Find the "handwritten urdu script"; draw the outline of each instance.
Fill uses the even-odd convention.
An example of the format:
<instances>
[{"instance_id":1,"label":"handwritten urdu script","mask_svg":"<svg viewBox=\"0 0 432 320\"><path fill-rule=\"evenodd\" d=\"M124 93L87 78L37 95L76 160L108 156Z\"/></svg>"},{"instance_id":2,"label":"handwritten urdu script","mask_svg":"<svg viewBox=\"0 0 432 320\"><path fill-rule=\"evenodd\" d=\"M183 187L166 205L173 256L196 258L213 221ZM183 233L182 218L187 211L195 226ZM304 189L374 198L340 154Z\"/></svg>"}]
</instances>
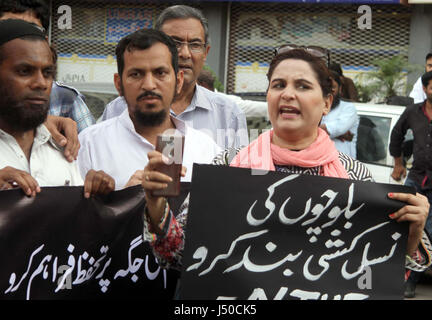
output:
<instances>
[{"instance_id":1,"label":"handwritten urdu script","mask_svg":"<svg viewBox=\"0 0 432 320\"><path fill-rule=\"evenodd\" d=\"M182 276L182 298L241 299L312 299L316 300L369 299L388 297L397 298L402 292L405 249L407 239L406 225L398 224L388 218L388 214L400 205L386 199L387 192L378 184L331 178L317 177L296 174L288 175L273 172L261 177L253 176L246 169L226 168L218 172L220 179L212 180L211 186L205 185L204 179L215 176L211 167L199 166L196 176L200 178L192 186L191 205L187 228L184 270ZM214 195L218 188L220 199L213 199L204 194ZM388 286L381 283L388 278ZM247 185L235 184L240 180ZM211 207L205 204L212 201Z\"/></svg>"}]
</instances>

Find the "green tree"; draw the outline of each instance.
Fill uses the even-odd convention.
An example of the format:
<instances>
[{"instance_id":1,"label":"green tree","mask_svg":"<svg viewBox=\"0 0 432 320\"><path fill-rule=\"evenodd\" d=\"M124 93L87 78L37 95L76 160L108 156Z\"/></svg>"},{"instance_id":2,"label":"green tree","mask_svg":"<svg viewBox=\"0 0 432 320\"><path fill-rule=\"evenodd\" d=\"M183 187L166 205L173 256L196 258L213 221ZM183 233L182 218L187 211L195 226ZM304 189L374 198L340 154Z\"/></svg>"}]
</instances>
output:
<instances>
[{"instance_id":1,"label":"green tree","mask_svg":"<svg viewBox=\"0 0 432 320\"><path fill-rule=\"evenodd\" d=\"M221 83L213 70L207 65L206 65L202 68L205 70L207 70L211 72L215 80L214 83L214 88L219 92L224 92L224 87L222 83Z\"/></svg>"},{"instance_id":2,"label":"green tree","mask_svg":"<svg viewBox=\"0 0 432 320\"><path fill-rule=\"evenodd\" d=\"M404 80L408 72L418 70L419 66L409 64L406 58L400 55L397 55L390 58L381 58L373 60L372 63L376 68L372 71L364 73L360 76L361 83L357 83L356 86L359 91L361 101L367 102L374 98L378 100L383 101L390 97L400 95L406 96L407 86Z\"/></svg>"}]
</instances>

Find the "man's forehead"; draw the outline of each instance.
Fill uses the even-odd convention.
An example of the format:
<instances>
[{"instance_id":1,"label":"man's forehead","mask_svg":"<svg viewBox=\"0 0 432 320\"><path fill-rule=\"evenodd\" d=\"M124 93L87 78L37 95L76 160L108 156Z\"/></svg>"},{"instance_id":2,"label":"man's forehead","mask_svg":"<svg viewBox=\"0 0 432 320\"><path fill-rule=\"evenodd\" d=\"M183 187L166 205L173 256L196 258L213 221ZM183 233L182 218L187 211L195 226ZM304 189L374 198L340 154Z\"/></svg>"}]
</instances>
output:
<instances>
[{"instance_id":1,"label":"man's forehead","mask_svg":"<svg viewBox=\"0 0 432 320\"><path fill-rule=\"evenodd\" d=\"M51 57L50 61L46 61L46 63L53 64L52 56L52 52L46 40L40 39L28 40L30 39L23 39L17 38L3 44L1 47L4 62L5 61L14 62L18 63L23 62L38 61L42 61L48 57Z\"/></svg>"},{"instance_id":2,"label":"man's forehead","mask_svg":"<svg viewBox=\"0 0 432 320\"><path fill-rule=\"evenodd\" d=\"M161 27L162 31L171 37L180 39L184 41L198 40L205 41L204 29L199 19L193 18L187 18L185 19L171 19L164 22Z\"/></svg>"},{"instance_id":3,"label":"man's forehead","mask_svg":"<svg viewBox=\"0 0 432 320\"><path fill-rule=\"evenodd\" d=\"M124 52L125 68L134 68L138 65L151 67L164 65L171 66L171 53L166 45L159 42L154 44L150 47L146 49L132 48Z\"/></svg>"}]
</instances>

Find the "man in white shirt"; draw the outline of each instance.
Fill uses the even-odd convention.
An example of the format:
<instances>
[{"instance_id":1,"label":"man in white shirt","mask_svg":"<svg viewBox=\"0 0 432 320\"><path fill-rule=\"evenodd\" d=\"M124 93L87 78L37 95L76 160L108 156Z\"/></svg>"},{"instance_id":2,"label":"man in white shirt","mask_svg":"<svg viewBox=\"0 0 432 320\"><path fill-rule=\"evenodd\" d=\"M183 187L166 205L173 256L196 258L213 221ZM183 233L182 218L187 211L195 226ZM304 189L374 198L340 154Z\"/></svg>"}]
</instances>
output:
<instances>
[{"instance_id":1,"label":"man in white shirt","mask_svg":"<svg viewBox=\"0 0 432 320\"><path fill-rule=\"evenodd\" d=\"M203 67L210 49L207 20L199 10L185 5L177 5L166 8L156 20L155 29L162 31L174 39L178 51L179 67L184 73L184 84L172 105L170 112L172 116L185 122L189 126L206 133L222 148L246 146L249 142L245 115L234 102L222 94L208 90L197 84L198 77ZM102 117L102 121L118 115L127 108L125 98L121 96L108 104Z\"/></svg>"},{"instance_id":2,"label":"man in white shirt","mask_svg":"<svg viewBox=\"0 0 432 320\"><path fill-rule=\"evenodd\" d=\"M421 80L421 75L417 80L413 87L413 88L409 95L411 97L414 99L414 103L418 103L422 102L426 100L426 95L423 89L422 81ZM426 57L426 67L425 65L426 72L432 71L432 53L428 53Z\"/></svg>"},{"instance_id":3,"label":"man in white shirt","mask_svg":"<svg viewBox=\"0 0 432 320\"><path fill-rule=\"evenodd\" d=\"M116 51L118 70L114 78L115 85L120 95L124 97L128 108L117 117L101 122L82 131L79 136L81 144L78 159L80 170L84 172L90 169L103 170L116 179L116 187L121 188L128 184L130 177L138 170L143 170L148 161L147 154L155 148L158 135L168 131L175 131L185 137L185 142L183 156L183 164L187 169L187 174L182 181L190 181L193 163L210 163L216 154L221 150L212 139L205 134L188 126L182 121L170 115L170 110L174 97L180 92L183 81L183 72L179 72L177 51L174 41L161 31L144 29L135 32L125 37L118 43Z\"/></svg>"},{"instance_id":4,"label":"man in white shirt","mask_svg":"<svg viewBox=\"0 0 432 320\"><path fill-rule=\"evenodd\" d=\"M29 196L34 196L41 191L40 186L47 186L82 185L83 181L75 162L68 162L63 156L61 149L54 141L50 133L43 124L47 116L50 100L49 100L55 69L53 54L43 32L34 25L22 20L9 19L0 21L0 167L0 190L13 188L19 186ZM114 189L114 180L102 172L90 171L86 176L84 187L84 194L86 198L95 193L108 193Z\"/></svg>"},{"instance_id":5,"label":"man in white shirt","mask_svg":"<svg viewBox=\"0 0 432 320\"><path fill-rule=\"evenodd\" d=\"M341 81L339 76L336 72L331 71L333 86L332 88L334 97L333 103L330 112L322 118L321 124L321 128L327 132L335 144L337 150L350 156L356 160L356 152L357 134L359 123L359 118L354 104L341 100L340 96L341 92Z\"/></svg>"}]
</instances>

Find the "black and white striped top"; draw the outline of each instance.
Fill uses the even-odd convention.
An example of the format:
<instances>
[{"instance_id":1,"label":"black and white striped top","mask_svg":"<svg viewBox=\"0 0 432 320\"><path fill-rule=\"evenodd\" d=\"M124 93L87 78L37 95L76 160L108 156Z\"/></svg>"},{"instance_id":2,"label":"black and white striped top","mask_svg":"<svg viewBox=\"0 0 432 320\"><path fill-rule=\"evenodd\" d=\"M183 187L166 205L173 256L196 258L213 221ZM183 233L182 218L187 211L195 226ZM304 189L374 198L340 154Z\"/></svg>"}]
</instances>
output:
<instances>
[{"instance_id":1,"label":"black and white striped top","mask_svg":"<svg viewBox=\"0 0 432 320\"><path fill-rule=\"evenodd\" d=\"M374 181L370 171L363 163L343 153L339 153L339 159L347 172L350 179L353 180L370 181ZM296 166L285 166L275 165L276 171L288 173L301 174L318 175L322 175L322 168L321 166L309 168L305 168ZM226 149L220 153L213 159L212 164L219 165L229 165L233 158L238 153L240 149Z\"/></svg>"}]
</instances>

